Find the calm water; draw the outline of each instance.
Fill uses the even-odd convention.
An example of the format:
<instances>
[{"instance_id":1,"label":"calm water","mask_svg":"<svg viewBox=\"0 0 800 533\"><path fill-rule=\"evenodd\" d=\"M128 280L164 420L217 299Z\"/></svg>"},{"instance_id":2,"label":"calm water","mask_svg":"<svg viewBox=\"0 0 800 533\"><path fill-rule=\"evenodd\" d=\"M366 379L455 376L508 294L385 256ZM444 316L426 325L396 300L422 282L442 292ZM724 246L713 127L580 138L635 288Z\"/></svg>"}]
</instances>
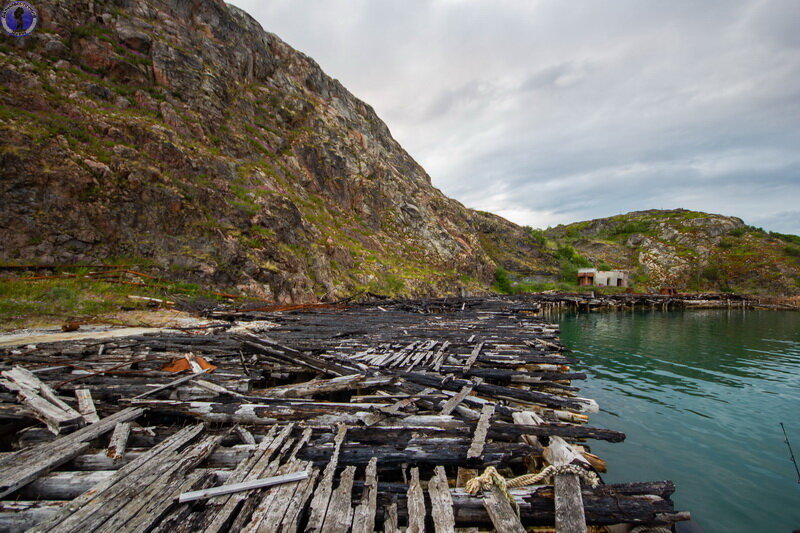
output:
<instances>
[{"instance_id":1,"label":"calm water","mask_svg":"<svg viewBox=\"0 0 800 533\"><path fill-rule=\"evenodd\" d=\"M584 396L597 399L603 412L592 416L591 424L626 432L624 444L592 443L593 451L608 461L609 473L603 477L608 482L672 479L678 487L673 497L677 510L689 510L706 532L789 532L800 527L800 487L778 422L783 422L800 461L800 313L714 310L710 311L610 313L561 316L562 339L586 364L582 366L590 378L581 385Z\"/></svg>"}]
</instances>

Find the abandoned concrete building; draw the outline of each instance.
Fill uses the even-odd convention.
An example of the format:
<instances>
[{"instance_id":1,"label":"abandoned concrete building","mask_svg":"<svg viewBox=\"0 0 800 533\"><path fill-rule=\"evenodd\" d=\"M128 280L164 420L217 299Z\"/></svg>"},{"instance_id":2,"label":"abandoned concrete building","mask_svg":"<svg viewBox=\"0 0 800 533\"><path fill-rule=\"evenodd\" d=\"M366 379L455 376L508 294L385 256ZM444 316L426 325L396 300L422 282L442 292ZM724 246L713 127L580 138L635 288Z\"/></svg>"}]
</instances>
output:
<instances>
[{"instance_id":1,"label":"abandoned concrete building","mask_svg":"<svg viewBox=\"0 0 800 533\"><path fill-rule=\"evenodd\" d=\"M594 268L583 268L578 271L578 282L579 286L596 286L601 287L605 286L620 287L629 287L629 272L625 270L619 270L599 271Z\"/></svg>"}]
</instances>

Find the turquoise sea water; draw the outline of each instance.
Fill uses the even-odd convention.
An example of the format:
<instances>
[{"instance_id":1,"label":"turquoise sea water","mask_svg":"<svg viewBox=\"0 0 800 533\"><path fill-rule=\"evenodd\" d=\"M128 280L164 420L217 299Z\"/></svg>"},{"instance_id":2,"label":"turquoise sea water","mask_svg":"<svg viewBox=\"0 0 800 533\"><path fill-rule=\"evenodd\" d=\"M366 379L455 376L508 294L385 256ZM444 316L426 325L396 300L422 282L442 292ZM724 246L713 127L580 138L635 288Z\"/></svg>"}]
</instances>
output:
<instances>
[{"instance_id":1,"label":"turquoise sea water","mask_svg":"<svg viewBox=\"0 0 800 533\"><path fill-rule=\"evenodd\" d=\"M800 528L800 486L779 423L783 422L800 461L800 313L755 311L704 310L680 312L599 313L560 316L562 339L584 363L575 367L587 372L589 379L580 384L583 396L598 400L602 412L592 415L590 424L626 432L625 443L591 442L593 452L606 459L610 471L603 476L607 483L670 479L678 486L673 498L677 510L688 510L706 532L789 532Z\"/></svg>"}]
</instances>

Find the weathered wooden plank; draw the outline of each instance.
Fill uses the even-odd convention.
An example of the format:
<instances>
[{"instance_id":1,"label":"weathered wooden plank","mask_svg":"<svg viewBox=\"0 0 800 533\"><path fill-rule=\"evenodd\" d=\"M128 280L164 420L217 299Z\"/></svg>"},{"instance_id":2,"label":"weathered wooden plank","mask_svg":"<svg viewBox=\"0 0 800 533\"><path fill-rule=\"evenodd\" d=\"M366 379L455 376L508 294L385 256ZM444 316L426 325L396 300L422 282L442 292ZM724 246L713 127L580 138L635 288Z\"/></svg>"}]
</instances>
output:
<instances>
[{"instance_id":1,"label":"weathered wooden plank","mask_svg":"<svg viewBox=\"0 0 800 533\"><path fill-rule=\"evenodd\" d=\"M354 512L352 533L372 533L375 527L375 515L377 503L377 458L373 457L368 464L366 469L364 490L360 503Z\"/></svg>"},{"instance_id":2,"label":"weathered wooden plank","mask_svg":"<svg viewBox=\"0 0 800 533\"><path fill-rule=\"evenodd\" d=\"M423 490L420 483L419 470L416 466L411 469L411 480L409 484L407 496L408 520L408 524L407 533L425 533L425 528L426 510Z\"/></svg>"},{"instance_id":3,"label":"weathered wooden plank","mask_svg":"<svg viewBox=\"0 0 800 533\"><path fill-rule=\"evenodd\" d=\"M18 399L35 414L38 419L45 423L52 433L57 434L73 430L85 425L85 421L80 413L60 399L52 388L45 384L35 375L22 366L15 366L11 370L3 371L2 376L7 379L0 380L0 384L17 394Z\"/></svg>"},{"instance_id":4,"label":"weathered wooden plank","mask_svg":"<svg viewBox=\"0 0 800 533\"><path fill-rule=\"evenodd\" d=\"M277 398L300 398L358 388L368 388L386 385L390 384L397 379L392 376L385 376L367 377L362 374L354 374L323 380L317 379L297 384L279 386L259 391L259 394L266 396Z\"/></svg>"},{"instance_id":5,"label":"weathered wooden plank","mask_svg":"<svg viewBox=\"0 0 800 533\"><path fill-rule=\"evenodd\" d=\"M468 459L477 458L482 455L491 420L495 410L495 404L487 404L483 406L481 413L481 417L476 427L472 443L468 451L467 456Z\"/></svg>"},{"instance_id":6,"label":"weathered wooden plank","mask_svg":"<svg viewBox=\"0 0 800 533\"><path fill-rule=\"evenodd\" d=\"M455 520L453 510L453 504L449 489L447 477L443 467L437 466L433 475L428 484L428 491L431 502L431 513L436 533L454 533L455 527Z\"/></svg>"},{"instance_id":7,"label":"weathered wooden plank","mask_svg":"<svg viewBox=\"0 0 800 533\"><path fill-rule=\"evenodd\" d=\"M339 485L333 493L326 513L324 522L320 528L321 533L338 533L348 531L352 523L353 511L351 504L352 489L355 470L355 466L347 466L340 477Z\"/></svg>"},{"instance_id":8,"label":"weathered wooden plank","mask_svg":"<svg viewBox=\"0 0 800 533\"><path fill-rule=\"evenodd\" d=\"M346 434L347 428L344 424L338 427L334 443L334 447L330 461L326 467L321 481L313 497L311 504L311 512L308 523L306 528L306 532L320 531L325 519L331 496L334 476L338 463L340 451Z\"/></svg>"},{"instance_id":9,"label":"weathered wooden plank","mask_svg":"<svg viewBox=\"0 0 800 533\"><path fill-rule=\"evenodd\" d=\"M464 385L458 393L447 400L440 411L440 415L450 415L456 408L472 391L475 385L477 385L483 382L483 378L474 378L472 382Z\"/></svg>"},{"instance_id":10,"label":"weathered wooden plank","mask_svg":"<svg viewBox=\"0 0 800 533\"><path fill-rule=\"evenodd\" d=\"M250 460L237 469L235 475L227 480L226 484L240 483L256 479L263 476L270 476L279 466L278 460L284 447L291 445L294 441L288 440L295 424L290 423L284 427L274 439L264 439L259 445L255 453ZM213 517L205 527L205 531L212 532L222 531L226 529L226 525L240 503L247 496L240 494L232 494L215 499L215 507L208 509L208 514Z\"/></svg>"},{"instance_id":11,"label":"weathered wooden plank","mask_svg":"<svg viewBox=\"0 0 800 533\"><path fill-rule=\"evenodd\" d=\"M40 476L63 464L86 451L90 445L90 441L111 430L117 422L134 420L143 413L143 409L130 408L119 412L106 418L95 424L89 425L78 431L49 443L44 443L25 450L8 455L0 463L0 469L4 473L0 482L0 497L6 496Z\"/></svg>"},{"instance_id":12,"label":"weathered wooden plank","mask_svg":"<svg viewBox=\"0 0 800 533\"><path fill-rule=\"evenodd\" d=\"M497 485L492 484L489 491L485 491L482 498L483 504L497 531L504 533L527 533L511 504Z\"/></svg>"},{"instance_id":13,"label":"weathered wooden plank","mask_svg":"<svg viewBox=\"0 0 800 533\"><path fill-rule=\"evenodd\" d=\"M586 533L587 531L584 514L584 509L581 491L580 480L578 476L573 474L563 474L555 476L554 482L555 496L555 520L556 528L559 533Z\"/></svg>"},{"instance_id":14,"label":"weathered wooden plank","mask_svg":"<svg viewBox=\"0 0 800 533\"><path fill-rule=\"evenodd\" d=\"M83 525L73 531L80 533L89 530L95 533L117 533L121 531L150 531L176 504L176 500L181 491L193 485L199 480L200 473L195 473L187 481L187 475L209 455L219 444L225 435L205 435L191 446L174 454L166 461L167 468L158 472L157 477L150 481L141 480L139 483L127 486L125 496L116 498L125 502L124 506L106 520L99 526L90 523L99 513L97 507L91 511L81 509ZM106 501L101 505L104 512L110 502Z\"/></svg>"},{"instance_id":15,"label":"weathered wooden plank","mask_svg":"<svg viewBox=\"0 0 800 533\"><path fill-rule=\"evenodd\" d=\"M473 350L465 362L463 366L463 371L468 372L475 362L480 354L481 350L482 350L484 345L485 345L485 341L481 341L483 342L478 343Z\"/></svg>"},{"instance_id":16,"label":"weathered wooden plank","mask_svg":"<svg viewBox=\"0 0 800 533\"><path fill-rule=\"evenodd\" d=\"M298 487L294 495L286 508L280 524L280 531L288 533L297 533L300 522L306 509L306 504L311 497L320 471L314 467L309 473L309 478ZM258 533L270 533L269 530L261 531ZM268 521L267 525L271 525Z\"/></svg>"},{"instance_id":17,"label":"weathered wooden plank","mask_svg":"<svg viewBox=\"0 0 800 533\"><path fill-rule=\"evenodd\" d=\"M80 531L80 526L97 527L124 506L128 500L138 494L140 487L149 485L159 475L173 465L173 452L181 448L199 436L204 429L201 423L194 426L185 428L156 446L147 453L121 468L114 475L88 492L70 502L53 518L35 529L39 533L47 531Z\"/></svg>"},{"instance_id":18,"label":"weathered wooden plank","mask_svg":"<svg viewBox=\"0 0 800 533\"><path fill-rule=\"evenodd\" d=\"M160 386L155 387L133 398L135 400L141 399L154 394L182 384L197 378L211 370L212 369L208 368L196 373L192 373Z\"/></svg>"}]
</instances>

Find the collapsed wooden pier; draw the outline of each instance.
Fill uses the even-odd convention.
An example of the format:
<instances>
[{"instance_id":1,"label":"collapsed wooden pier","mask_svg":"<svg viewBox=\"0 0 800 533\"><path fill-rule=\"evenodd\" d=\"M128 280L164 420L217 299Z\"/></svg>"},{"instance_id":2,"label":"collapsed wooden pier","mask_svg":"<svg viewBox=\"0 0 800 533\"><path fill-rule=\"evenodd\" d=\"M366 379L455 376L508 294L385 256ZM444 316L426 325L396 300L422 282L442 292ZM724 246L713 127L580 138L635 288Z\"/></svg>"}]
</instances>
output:
<instances>
[{"instance_id":1,"label":"collapsed wooden pier","mask_svg":"<svg viewBox=\"0 0 800 533\"><path fill-rule=\"evenodd\" d=\"M557 327L537 317L538 306L521 299L492 298L309 307L293 310L212 311L217 323L195 330L24 347L2 351L0 421L4 426L0 470L0 531L182 531L447 532L462 527L514 532L538 525L566 532L616 524L667 526L688 516L673 510L671 481L606 485L596 476L605 470L605 462L590 453L588 440L622 441L622 433L586 425L596 402L581 397L572 382L587 377L571 368L577 361L562 350ZM542 469L547 477L526 482Z\"/></svg>"}]
</instances>

